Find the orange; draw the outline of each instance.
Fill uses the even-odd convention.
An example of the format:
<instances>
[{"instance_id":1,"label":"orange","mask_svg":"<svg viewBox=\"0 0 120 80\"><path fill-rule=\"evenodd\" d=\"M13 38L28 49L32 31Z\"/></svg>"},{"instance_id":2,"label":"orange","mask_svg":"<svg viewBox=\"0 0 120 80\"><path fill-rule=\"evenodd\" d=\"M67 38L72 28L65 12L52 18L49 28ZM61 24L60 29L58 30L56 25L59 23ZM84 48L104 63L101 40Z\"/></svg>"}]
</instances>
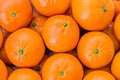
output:
<instances>
[{"instance_id":1,"label":"orange","mask_svg":"<svg viewBox=\"0 0 120 80\"><path fill-rule=\"evenodd\" d=\"M119 29L120 23L120 15L119 13L115 20L114 27L114 31L115 35L120 42L120 27Z\"/></svg>"},{"instance_id":2,"label":"orange","mask_svg":"<svg viewBox=\"0 0 120 80\"><path fill-rule=\"evenodd\" d=\"M114 26L114 22L112 22L102 31L104 32L111 38L114 44L116 52L120 47L120 43L118 39L116 37L114 33L114 29L113 31Z\"/></svg>"},{"instance_id":3,"label":"orange","mask_svg":"<svg viewBox=\"0 0 120 80\"><path fill-rule=\"evenodd\" d=\"M88 67L94 69L102 68L103 67L110 63L114 55L115 51L114 45L110 37L104 33L102 32L96 31L92 31L94 32L89 32L83 35L80 40L77 47L77 53L78 57L83 64Z\"/></svg>"},{"instance_id":4,"label":"orange","mask_svg":"<svg viewBox=\"0 0 120 80\"><path fill-rule=\"evenodd\" d=\"M3 34L1 30L0 31L0 49L2 47L3 41L4 37L3 39Z\"/></svg>"},{"instance_id":5,"label":"orange","mask_svg":"<svg viewBox=\"0 0 120 80\"><path fill-rule=\"evenodd\" d=\"M84 80L117 80L111 75L113 74L108 73L110 72L96 70L96 71L91 72L86 75L83 79Z\"/></svg>"},{"instance_id":6,"label":"orange","mask_svg":"<svg viewBox=\"0 0 120 80\"><path fill-rule=\"evenodd\" d=\"M102 30L107 27L108 24L112 21L114 14L115 10L114 12L114 6L112 1L110 0L72 0L72 13L74 18L78 23L81 27L87 30Z\"/></svg>"},{"instance_id":7,"label":"orange","mask_svg":"<svg viewBox=\"0 0 120 80\"><path fill-rule=\"evenodd\" d=\"M7 80L8 73L7 70L6 66L2 60L0 60L0 80Z\"/></svg>"},{"instance_id":8,"label":"orange","mask_svg":"<svg viewBox=\"0 0 120 80\"><path fill-rule=\"evenodd\" d=\"M82 80L83 75L84 73L83 68L81 64L77 58L70 54L62 53L58 53L60 54L55 54L46 60L42 68L42 76L43 80Z\"/></svg>"},{"instance_id":9,"label":"orange","mask_svg":"<svg viewBox=\"0 0 120 80\"><path fill-rule=\"evenodd\" d=\"M32 8L30 2L30 0L1 0L0 3L0 23L1 27L2 27L6 30L10 32L12 32L20 28L25 27L28 25L32 18Z\"/></svg>"},{"instance_id":10,"label":"orange","mask_svg":"<svg viewBox=\"0 0 120 80\"><path fill-rule=\"evenodd\" d=\"M77 24L72 17L65 15L55 15L57 16L53 16L47 19L47 21L46 21L42 30L42 36L45 43L48 49L52 50L50 51L59 52L67 52L73 50L76 46L78 42L80 34L80 32L79 28Z\"/></svg>"},{"instance_id":11,"label":"orange","mask_svg":"<svg viewBox=\"0 0 120 80\"><path fill-rule=\"evenodd\" d=\"M61 14L65 13L68 8L70 4L71 0L32 0L32 3L34 7L35 7L38 12L46 16L52 16L57 14Z\"/></svg>"},{"instance_id":12,"label":"orange","mask_svg":"<svg viewBox=\"0 0 120 80\"><path fill-rule=\"evenodd\" d=\"M120 80L120 74L119 76L120 72L120 67L119 69L120 63L120 52L118 52L113 59L111 66L111 71L114 76L119 80Z\"/></svg>"},{"instance_id":13,"label":"orange","mask_svg":"<svg viewBox=\"0 0 120 80\"><path fill-rule=\"evenodd\" d=\"M44 16L35 11L34 10L33 15L32 22L31 22L29 27L34 30L40 34L41 34L42 29L46 20L47 20L47 17Z\"/></svg>"},{"instance_id":14,"label":"orange","mask_svg":"<svg viewBox=\"0 0 120 80\"><path fill-rule=\"evenodd\" d=\"M18 69L12 72L8 78L8 80L42 80L40 75L38 73L31 69L27 68L22 68Z\"/></svg>"},{"instance_id":15,"label":"orange","mask_svg":"<svg viewBox=\"0 0 120 80\"><path fill-rule=\"evenodd\" d=\"M45 49L45 47L43 41L41 37L38 33L31 29L27 28L24 28L20 29L12 33L7 39L5 43L5 48L7 55L9 59L15 66L22 67L33 67L39 63L44 55Z\"/></svg>"}]
</instances>

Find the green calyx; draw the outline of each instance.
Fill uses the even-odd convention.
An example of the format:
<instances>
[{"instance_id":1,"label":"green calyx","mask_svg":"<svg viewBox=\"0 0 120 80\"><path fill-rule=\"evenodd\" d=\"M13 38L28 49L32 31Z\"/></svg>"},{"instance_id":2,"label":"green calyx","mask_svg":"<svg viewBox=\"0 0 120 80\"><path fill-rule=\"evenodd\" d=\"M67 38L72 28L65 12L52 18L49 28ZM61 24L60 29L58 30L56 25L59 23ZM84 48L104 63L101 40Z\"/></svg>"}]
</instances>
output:
<instances>
[{"instance_id":1,"label":"green calyx","mask_svg":"<svg viewBox=\"0 0 120 80\"><path fill-rule=\"evenodd\" d=\"M20 56L21 55L24 53L23 49L20 49L19 52Z\"/></svg>"},{"instance_id":2,"label":"green calyx","mask_svg":"<svg viewBox=\"0 0 120 80\"><path fill-rule=\"evenodd\" d=\"M16 17L16 13L14 11L11 15L12 17Z\"/></svg>"},{"instance_id":3,"label":"green calyx","mask_svg":"<svg viewBox=\"0 0 120 80\"><path fill-rule=\"evenodd\" d=\"M36 67L35 70L39 72L41 71L41 68L40 67Z\"/></svg>"},{"instance_id":4,"label":"green calyx","mask_svg":"<svg viewBox=\"0 0 120 80\"><path fill-rule=\"evenodd\" d=\"M63 26L66 27L69 25L66 23L64 23Z\"/></svg>"},{"instance_id":5,"label":"green calyx","mask_svg":"<svg viewBox=\"0 0 120 80\"><path fill-rule=\"evenodd\" d=\"M37 24L36 23L32 23L31 25L33 28L36 27Z\"/></svg>"},{"instance_id":6,"label":"green calyx","mask_svg":"<svg viewBox=\"0 0 120 80\"><path fill-rule=\"evenodd\" d=\"M63 70L62 72L61 70L59 73L60 76L63 76L64 74Z\"/></svg>"},{"instance_id":7,"label":"green calyx","mask_svg":"<svg viewBox=\"0 0 120 80\"><path fill-rule=\"evenodd\" d=\"M105 5L103 8L104 13L105 12L107 11L107 7Z\"/></svg>"},{"instance_id":8,"label":"green calyx","mask_svg":"<svg viewBox=\"0 0 120 80\"><path fill-rule=\"evenodd\" d=\"M95 54L98 54L99 52L98 48L97 50L96 48L94 51Z\"/></svg>"}]
</instances>

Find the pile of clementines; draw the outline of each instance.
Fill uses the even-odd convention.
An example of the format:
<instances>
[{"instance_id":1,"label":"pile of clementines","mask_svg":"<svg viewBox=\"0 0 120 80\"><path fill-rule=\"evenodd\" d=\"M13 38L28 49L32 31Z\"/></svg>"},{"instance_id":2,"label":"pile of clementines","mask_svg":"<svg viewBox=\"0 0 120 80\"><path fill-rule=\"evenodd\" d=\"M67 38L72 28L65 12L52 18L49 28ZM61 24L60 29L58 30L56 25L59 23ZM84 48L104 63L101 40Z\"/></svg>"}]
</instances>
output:
<instances>
[{"instance_id":1,"label":"pile of clementines","mask_svg":"<svg viewBox=\"0 0 120 80\"><path fill-rule=\"evenodd\" d=\"M120 80L120 41L120 0L0 0L0 80Z\"/></svg>"}]
</instances>

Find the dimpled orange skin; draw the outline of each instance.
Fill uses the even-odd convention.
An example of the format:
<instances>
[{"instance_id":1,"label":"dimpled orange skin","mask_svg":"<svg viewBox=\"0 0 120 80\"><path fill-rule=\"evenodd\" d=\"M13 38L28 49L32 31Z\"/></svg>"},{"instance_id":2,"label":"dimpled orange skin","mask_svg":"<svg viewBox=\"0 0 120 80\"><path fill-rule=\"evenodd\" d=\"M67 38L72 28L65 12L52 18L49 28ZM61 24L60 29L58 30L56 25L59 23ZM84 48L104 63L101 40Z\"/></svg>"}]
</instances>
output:
<instances>
[{"instance_id":1,"label":"dimpled orange skin","mask_svg":"<svg viewBox=\"0 0 120 80\"><path fill-rule=\"evenodd\" d=\"M42 15L35 11L34 10L33 15L32 22L31 22L29 27L34 30L40 34L41 34L42 29L46 20L47 20L47 17Z\"/></svg>"},{"instance_id":2,"label":"dimpled orange skin","mask_svg":"<svg viewBox=\"0 0 120 80\"><path fill-rule=\"evenodd\" d=\"M20 29L12 33L7 39L5 45L5 49L7 53L7 55L10 61L15 65L19 67L33 67L39 63L44 55L45 49L45 47L42 39L40 35L36 32L35 31L28 28L23 28L21 29Z\"/></svg>"},{"instance_id":3,"label":"dimpled orange skin","mask_svg":"<svg viewBox=\"0 0 120 80\"><path fill-rule=\"evenodd\" d=\"M114 22L112 22L102 31L105 33L111 38L114 44L116 52L120 47L120 43L118 39L116 37L114 33L114 29L113 31L114 26Z\"/></svg>"},{"instance_id":4,"label":"dimpled orange skin","mask_svg":"<svg viewBox=\"0 0 120 80\"><path fill-rule=\"evenodd\" d=\"M109 72L96 70L96 71L91 72L86 75L83 79L84 80L116 80L114 76L111 74Z\"/></svg>"},{"instance_id":5,"label":"dimpled orange skin","mask_svg":"<svg viewBox=\"0 0 120 80\"><path fill-rule=\"evenodd\" d=\"M42 36L45 43L47 47L51 50L55 52L67 52L73 50L76 46L78 42L80 34L80 32L79 28L77 24L73 19L72 17L64 15L55 15L57 16L53 16L49 18L48 19L45 23L43 28L42 31Z\"/></svg>"},{"instance_id":6,"label":"dimpled orange skin","mask_svg":"<svg viewBox=\"0 0 120 80\"><path fill-rule=\"evenodd\" d=\"M22 68L18 69L12 72L8 78L8 80L42 80L40 75L38 73L31 69L27 68Z\"/></svg>"},{"instance_id":7,"label":"dimpled orange skin","mask_svg":"<svg viewBox=\"0 0 120 80\"><path fill-rule=\"evenodd\" d=\"M94 31L93 32L89 32L83 35L80 40L77 47L77 53L78 57L83 64L88 67L92 69L96 69L101 68L107 65L108 64L109 64L113 57L115 52L114 44L113 43L109 36L102 32Z\"/></svg>"},{"instance_id":8,"label":"dimpled orange skin","mask_svg":"<svg viewBox=\"0 0 120 80\"><path fill-rule=\"evenodd\" d=\"M114 27L114 31L115 35L120 42L120 15L119 13L115 20Z\"/></svg>"},{"instance_id":9,"label":"dimpled orange skin","mask_svg":"<svg viewBox=\"0 0 120 80\"><path fill-rule=\"evenodd\" d=\"M120 74L119 76L120 72L120 67L119 69L120 65L120 52L118 52L113 59L111 66L111 71L113 75L118 79L116 80L120 80Z\"/></svg>"},{"instance_id":10,"label":"dimpled orange skin","mask_svg":"<svg viewBox=\"0 0 120 80\"><path fill-rule=\"evenodd\" d=\"M112 0L72 0L72 13L74 18L78 23L81 27L87 30L103 30L106 26L107 28L107 26L112 20L114 15L115 9L114 11L114 6Z\"/></svg>"},{"instance_id":11,"label":"dimpled orange skin","mask_svg":"<svg viewBox=\"0 0 120 80\"><path fill-rule=\"evenodd\" d=\"M0 60L0 80L7 80L8 74L6 66L2 60Z\"/></svg>"},{"instance_id":12,"label":"dimpled orange skin","mask_svg":"<svg viewBox=\"0 0 120 80\"><path fill-rule=\"evenodd\" d=\"M71 0L32 0L32 3L34 7L35 7L38 12L46 16L52 16L57 14L61 14L65 13L65 12L68 8L70 4Z\"/></svg>"},{"instance_id":13,"label":"dimpled orange skin","mask_svg":"<svg viewBox=\"0 0 120 80\"><path fill-rule=\"evenodd\" d=\"M0 31L0 49L2 47L3 41L4 37L3 39L3 34L1 30Z\"/></svg>"},{"instance_id":14,"label":"dimpled orange skin","mask_svg":"<svg viewBox=\"0 0 120 80\"><path fill-rule=\"evenodd\" d=\"M42 68L42 76L43 80L82 80L83 75L84 73L83 68L81 64L77 58L70 54L64 53L58 53L60 54L55 54L46 60Z\"/></svg>"},{"instance_id":15,"label":"dimpled orange skin","mask_svg":"<svg viewBox=\"0 0 120 80\"><path fill-rule=\"evenodd\" d=\"M26 27L31 20L32 18L32 8L29 0L1 0L0 3L0 23L1 27L2 27L6 30L10 32L12 32L20 28L25 27Z\"/></svg>"}]
</instances>

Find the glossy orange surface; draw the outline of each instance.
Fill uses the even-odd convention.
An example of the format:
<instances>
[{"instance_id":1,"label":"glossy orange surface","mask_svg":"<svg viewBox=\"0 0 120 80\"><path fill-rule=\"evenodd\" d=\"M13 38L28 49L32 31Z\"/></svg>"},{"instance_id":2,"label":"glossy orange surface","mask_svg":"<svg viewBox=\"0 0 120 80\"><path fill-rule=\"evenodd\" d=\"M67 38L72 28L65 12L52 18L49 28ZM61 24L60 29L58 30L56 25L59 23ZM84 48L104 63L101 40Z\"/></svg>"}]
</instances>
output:
<instances>
[{"instance_id":1,"label":"glossy orange surface","mask_svg":"<svg viewBox=\"0 0 120 80\"><path fill-rule=\"evenodd\" d=\"M66 52L70 51L76 47L74 46L76 46L80 36L80 31L79 27L72 17L65 15L55 15L57 16L53 16L49 18L48 19L45 23L43 28L42 31L42 36L45 43L47 47L51 50L55 52Z\"/></svg>"},{"instance_id":2,"label":"glossy orange surface","mask_svg":"<svg viewBox=\"0 0 120 80\"><path fill-rule=\"evenodd\" d=\"M45 47L42 39L40 35L36 32L35 31L28 28L23 28L21 29L20 29L12 33L7 39L5 45L5 49L7 53L7 55L10 61L15 65L19 67L33 67L39 63L44 55L45 49Z\"/></svg>"},{"instance_id":3,"label":"glossy orange surface","mask_svg":"<svg viewBox=\"0 0 120 80\"><path fill-rule=\"evenodd\" d=\"M89 32L83 35L80 40L77 47L77 53L78 57L83 64L88 67L94 69L101 68L105 66L110 63L114 55L115 51L114 45L110 37L104 33L103 32L93 31L94 32Z\"/></svg>"},{"instance_id":4,"label":"glossy orange surface","mask_svg":"<svg viewBox=\"0 0 120 80\"><path fill-rule=\"evenodd\" d=\"M43 80L82 80L83 76L84 73L83 68L81 64L78 60L77 58L70 54L64 53L58 53L60 54L55 54L49 58L47 60L44 64L42 70L42 76Z\"/></svg>"}]
</instances>

